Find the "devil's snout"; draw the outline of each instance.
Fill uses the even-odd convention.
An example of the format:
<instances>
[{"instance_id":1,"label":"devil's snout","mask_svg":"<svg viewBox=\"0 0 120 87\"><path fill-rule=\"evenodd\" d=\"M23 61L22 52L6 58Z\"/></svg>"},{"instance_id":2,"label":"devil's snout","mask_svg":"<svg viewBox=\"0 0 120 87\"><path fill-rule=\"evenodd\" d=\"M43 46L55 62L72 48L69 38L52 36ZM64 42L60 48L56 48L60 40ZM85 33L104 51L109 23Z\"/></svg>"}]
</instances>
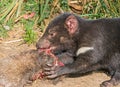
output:
<instances>
[{"instance_id":1,"label":"devil's snout","mask_svg":"<svg viewBox=\"0 0 120 87\"><path fill-rule=\"evenodd\" d=\"M49 40L44 39L40 39L37 43L36 45L37 49L41 49L42 48L46 49L50 47L50 43Z\"/></svg>"}]
</instances>

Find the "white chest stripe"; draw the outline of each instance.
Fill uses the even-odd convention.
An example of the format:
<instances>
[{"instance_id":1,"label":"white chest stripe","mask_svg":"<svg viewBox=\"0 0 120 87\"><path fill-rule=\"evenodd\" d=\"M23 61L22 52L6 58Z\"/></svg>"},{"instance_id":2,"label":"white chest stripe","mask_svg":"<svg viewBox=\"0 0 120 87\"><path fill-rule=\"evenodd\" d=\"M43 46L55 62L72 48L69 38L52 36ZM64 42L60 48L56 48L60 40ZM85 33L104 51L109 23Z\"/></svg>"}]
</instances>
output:
<instances>
[{"instance_id":1,"label":"white chest stripe","mask_svg":"<svg viewBox=\"0 0 120 87\"><path fill-rule=\"evenodd\" d=\"M78 49L76 53L77 57L79 54L86 53L87 51L94 50L94 48L92 47L82 47Z\"/></svg>"}]
</instances>

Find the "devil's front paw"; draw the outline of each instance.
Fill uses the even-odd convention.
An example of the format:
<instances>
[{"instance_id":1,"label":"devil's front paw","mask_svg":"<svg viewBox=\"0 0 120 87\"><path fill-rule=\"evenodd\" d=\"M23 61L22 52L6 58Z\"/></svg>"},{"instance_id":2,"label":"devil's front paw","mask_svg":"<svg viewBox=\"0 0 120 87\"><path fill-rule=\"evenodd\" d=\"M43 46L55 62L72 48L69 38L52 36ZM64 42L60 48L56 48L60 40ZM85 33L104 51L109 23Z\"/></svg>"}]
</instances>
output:
<instances>
[{"instance_id":1,"label":"devil's front paw","mask_svg":"<svg viewBox=\"0 0 120 87\"><path fill-rule=\"evenodd\" d=\"M44 73L46 77L47 78L52 79L62 75L64 71L64 66L57 66L49 64L47 64L45 68L44 66Z\"/></svg>"}]
</instances>

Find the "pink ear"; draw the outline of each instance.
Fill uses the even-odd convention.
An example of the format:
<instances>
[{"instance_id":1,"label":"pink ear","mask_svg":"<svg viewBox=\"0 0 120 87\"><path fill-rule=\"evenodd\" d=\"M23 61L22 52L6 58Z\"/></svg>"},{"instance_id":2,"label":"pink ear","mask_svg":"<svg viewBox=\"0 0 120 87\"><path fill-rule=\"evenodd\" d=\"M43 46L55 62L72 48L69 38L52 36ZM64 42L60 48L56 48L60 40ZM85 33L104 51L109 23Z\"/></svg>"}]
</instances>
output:
<instances>
[{"instance_id":1,"label":"pink ear","mask_svg":"<svg viewBox=\"0 0 120 87\"><path fill-rule=\"evenodd\" d=\"M78 22L77 18L73 15L72 15L68 16L68 17L65 22L65 24L69 32L69 34L74 34L78 28Z\"/></svg>"}]
</instances>

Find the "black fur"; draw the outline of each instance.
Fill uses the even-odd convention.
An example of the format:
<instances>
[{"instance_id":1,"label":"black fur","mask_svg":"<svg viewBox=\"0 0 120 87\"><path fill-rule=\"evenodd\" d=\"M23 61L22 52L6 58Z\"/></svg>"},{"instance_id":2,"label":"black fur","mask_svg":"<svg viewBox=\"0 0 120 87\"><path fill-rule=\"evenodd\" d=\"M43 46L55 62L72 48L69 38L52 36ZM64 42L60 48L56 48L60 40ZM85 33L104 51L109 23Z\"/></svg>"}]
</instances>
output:
<instances>
[{"instance_id":1,"label":"black fur","mask_svg":"<svg viewBox=\"0 0 120 87\"><path fill-rule=\"evenodd\" d=\"M67 13L65 13L57 17L52 21L51 21L46 30L44 34L40 40L38 41L37 46L38 49L45 48L50 48L55 47L55 49L53 49L53 53L57 54L58 53L63 53L65 54L66 52L72 54L75 59L75 61L71 64L67 64L63 67L58 67L53 70L51 66L47 65L49 66L46 68L50 69L45 71L45 72L48 76L46 77L50 78L54 78L64 74L77 73L85 73L91 71L102 69L108 70L110 72L111 78L109 81L106 81L101 84L101 87L109 87L109 85L118 85L116 84L120 83L120 18L108 19L88 20L83 19L73 14ZM71 16L71 15L75 17L73 20L77 20L78 26L77 25L77 30L72 34L68 31L68 27L66 27L66 23L65 23L68 17ZM80 47L92 47L95 49L79 54L77 57L76 53ZM63 40L60 39L62 38Z\"/></svg>"}]
</instances>

